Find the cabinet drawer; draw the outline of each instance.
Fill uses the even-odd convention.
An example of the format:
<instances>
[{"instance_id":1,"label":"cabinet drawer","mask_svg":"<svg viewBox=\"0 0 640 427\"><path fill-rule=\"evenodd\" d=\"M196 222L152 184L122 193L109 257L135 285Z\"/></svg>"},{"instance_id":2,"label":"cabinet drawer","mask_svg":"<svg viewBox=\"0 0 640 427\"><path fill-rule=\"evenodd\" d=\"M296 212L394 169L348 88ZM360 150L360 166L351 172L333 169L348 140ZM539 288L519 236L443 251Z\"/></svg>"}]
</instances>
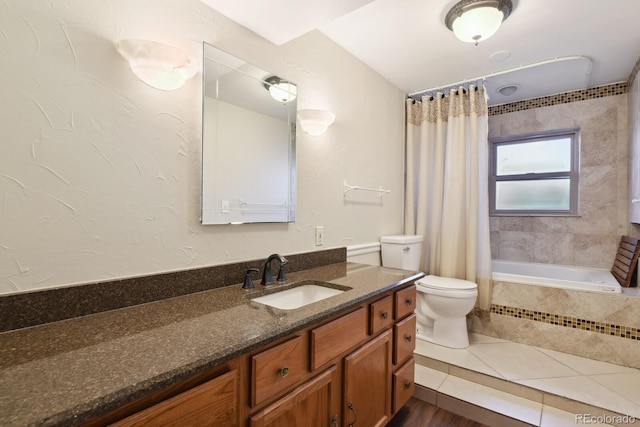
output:
<instances>
[{"instance_id":1,"label":"cabinet drawer","mask_svg":"<svg viewBox=\"0 0 640 427\"><path fill-rule=\"evenodd\" d=\"M302 378L305 371L305 365L303 362L303 344L302 337L298 336L288 341L251 357L252 380L251 389L251 405L255 406L261 403L292 385Z\"/></svg>"},{"instance_id":2,"label":"cabinet drawer","mask_svg":"<svg viewBox=\"0 0 640 427\"><path fill-rule=\"evenodd\" d=\"M320 368L331 360L363 341L368 337L367 330L367 311L365 306L353 312L312 330L310 335L311 343L311 369L314 370Z\"/></svg>"},{"instance_id":3,"label":"cabinet drawer","mask_svg":"<svg viewBox=\"0 0 640 427\"><path fill-rule=\"evenodd\" d=\"M393 413L396 413L410 398L414 394L415 388L414 378L415 364L415 360L412 358L393 374Z\"/></svg>"},{"instance_id":4,"label":"cabinet drawer","mask_svg":"<svg viewBox=\"0 0 640 427\"><path fill-rule=\"evenodd\" d=\"M390 327L394 324L393 315L393 299L391 295L380 300L370 304L370 309L369 330L371 335L374 335L383 330Z\"/></svg>"},{"instance_id":5,"label":"cabinet drawer","mask_svg":"<svg viewBox=\"0 0 640 427\"><path fill-rule=\"evenodd\" d=\"M399 320L414 312L416 305L416 287L417 286L413 285L409 287L395 292L395 319Z\"/></svg>"},{"instance_id":6,"label":"cabinet drawer","mask_svg":"<svg viewBox=\"0 0 640 427\"><path fill-rule=\"evenodd\" d=\"M394 365L398 365L404 363L408 358L412 357L415 347L416 315L414 314L397 323L394 327L394 354L393 361Z\"/></svg>"},{"instance_id":7,"label":"cabinet drawer","mask_svg":"<svg viewBox=\"0 0 640 427\"><path fill-rule=\"evenodd\" d=\"M147 426L151 425L158 426L181 426L185 425L203 427L229 427L238 425L238 370L233 370L216 378L137 413L114 424L119 427Z\"/></svg>"}]
</instances>

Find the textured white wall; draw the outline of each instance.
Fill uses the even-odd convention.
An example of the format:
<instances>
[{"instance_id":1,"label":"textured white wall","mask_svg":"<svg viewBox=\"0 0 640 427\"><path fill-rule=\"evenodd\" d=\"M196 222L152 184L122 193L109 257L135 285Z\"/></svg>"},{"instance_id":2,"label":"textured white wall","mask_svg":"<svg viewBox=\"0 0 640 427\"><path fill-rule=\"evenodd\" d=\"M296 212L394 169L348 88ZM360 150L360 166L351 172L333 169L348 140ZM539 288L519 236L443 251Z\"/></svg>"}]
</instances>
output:
<instances>
[{"instance_id":1,"label":"textured white wall","mask_svg":"<svg viewBox=\"0 0 640 427\"><path fill-rule=\"evenodd\" d=\"M0 3L0 293L46 288L266 257L273 252L289 253L314 250L314 226L324 225L326 248L376 241L380 235L400 233L402 216L404 99L403 93L317 31L281 46L275 46L195 0L6 0ZM149 87L137 79L115 49L115 43L122 38L144 38L184 48L200 61L202 40L299 84L299 108L328 108L338 117L326 134L315 138L298 131L297 222L293 224L262 224L235 226L200 226L201 83L199 74L178 91L162 92ZM355 185L386 187L393 191L381 200L374 193L342 195L343 180Z\"/></svg>"}]
</instances>

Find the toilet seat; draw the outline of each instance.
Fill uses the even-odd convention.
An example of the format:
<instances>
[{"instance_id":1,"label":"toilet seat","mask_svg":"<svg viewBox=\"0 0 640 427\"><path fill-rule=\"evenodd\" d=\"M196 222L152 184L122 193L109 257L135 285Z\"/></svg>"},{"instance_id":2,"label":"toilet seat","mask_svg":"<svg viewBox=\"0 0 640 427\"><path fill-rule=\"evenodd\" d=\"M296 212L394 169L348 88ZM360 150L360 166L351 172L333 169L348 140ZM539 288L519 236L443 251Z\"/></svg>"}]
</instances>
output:
<instances>
[{"instance_id":1,"label":"toilet seat","mask_svg":"<svg viewBox=\"0 0 640 427\"><path fill-rule=\"evenodd\" d=\"M416 281L416 285L427 289L461 291L472 291L477 290L477 284L473 282L461 279L451 278L432 275L428 275Z\"/></svg>"}]
</instances>

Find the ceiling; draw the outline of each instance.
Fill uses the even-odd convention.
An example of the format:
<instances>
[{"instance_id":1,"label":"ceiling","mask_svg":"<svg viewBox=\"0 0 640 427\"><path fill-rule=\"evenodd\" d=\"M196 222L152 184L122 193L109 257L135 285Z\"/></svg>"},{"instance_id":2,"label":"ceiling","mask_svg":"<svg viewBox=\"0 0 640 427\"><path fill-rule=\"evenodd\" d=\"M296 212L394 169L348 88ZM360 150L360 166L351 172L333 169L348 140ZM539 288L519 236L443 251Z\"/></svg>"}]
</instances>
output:
<instances>
[{"instance_id":1,"label":"ceiling","mask_svg":"<svg viewBox=\"0 0 640 427\"><path fill-rule=\"evenodd\" d=\"M476 46L459 41L444 24L445 15L457 0L272 0L201 0L218 11L277 45L283 44L316 28L375 70L394 85L408 94L449 86L457 83L486 77L490 106L569 91L594 87L627 80L640 54L640 0L513 0L514 10L495 35ZM518 89L512 96L502 96L496 89L509 84L517 85Z\"/></svg>"}]
</instances>

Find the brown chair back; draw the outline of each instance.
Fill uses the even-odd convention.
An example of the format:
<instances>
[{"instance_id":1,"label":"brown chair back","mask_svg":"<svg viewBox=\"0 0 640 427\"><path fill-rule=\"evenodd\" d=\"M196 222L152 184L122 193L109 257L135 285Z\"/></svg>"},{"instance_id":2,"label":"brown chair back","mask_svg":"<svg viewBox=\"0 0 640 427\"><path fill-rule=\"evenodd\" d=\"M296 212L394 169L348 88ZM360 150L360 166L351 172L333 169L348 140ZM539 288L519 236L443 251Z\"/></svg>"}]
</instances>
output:
<instances>
[{"instance_id":1,"label":"brown chair back","mask_svg":"<svg viewBox=\"0 0 640 427\"><path fill-rule=\"evenodd\" d=\"M621 286L626 287L632 286L633 274L635 270L640 252L640 240L626 236L622 236L619 245L618 249L612 268L611 272L620 284ZM633 284L637 285L634 280Z\"/></svg>"}]
</instances>

